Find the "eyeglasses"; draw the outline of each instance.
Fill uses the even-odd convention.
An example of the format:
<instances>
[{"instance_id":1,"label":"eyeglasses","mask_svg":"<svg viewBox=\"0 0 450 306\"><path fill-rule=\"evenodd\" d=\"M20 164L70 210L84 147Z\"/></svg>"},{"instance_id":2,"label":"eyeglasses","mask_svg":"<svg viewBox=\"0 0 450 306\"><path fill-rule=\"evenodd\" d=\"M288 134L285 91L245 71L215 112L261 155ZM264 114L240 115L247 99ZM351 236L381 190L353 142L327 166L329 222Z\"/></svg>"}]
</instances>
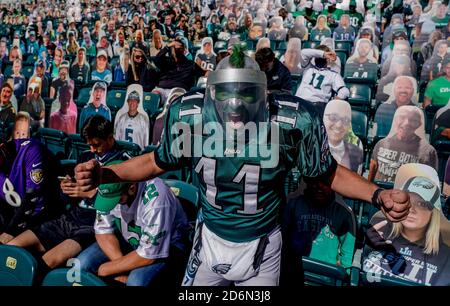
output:
<instances>
[{"instance_id":1,"label":"eyeglasses","mask_svg":"<svg viewBox=\"0 0 450 306\"><path fill-rule=\"evenodd\" d=\"M341 121L342 124L347 126L351 123L351 119L347 117L342 117L336 114L332 113L330 114L325 114L330 122L335 124L336 123L339 121Z\"/></svg>"}]
</instances>

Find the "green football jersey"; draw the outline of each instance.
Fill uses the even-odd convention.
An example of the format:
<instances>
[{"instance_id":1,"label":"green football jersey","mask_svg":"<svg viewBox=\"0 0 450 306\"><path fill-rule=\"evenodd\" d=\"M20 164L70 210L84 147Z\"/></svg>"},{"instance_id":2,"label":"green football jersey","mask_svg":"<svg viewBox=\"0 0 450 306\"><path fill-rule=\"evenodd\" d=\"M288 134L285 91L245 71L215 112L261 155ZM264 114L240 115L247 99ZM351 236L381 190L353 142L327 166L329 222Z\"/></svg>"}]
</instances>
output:
<instances>
[{"instance_id":1,"label":"green football jersey","mask_svg":"<svg viewBox=\"0 0 450 306\"><path fill-rule=\"evenodd\" d=\"M322 174L337 166L330 153L325 129L312 105L290 95L269 96L271 108L266 115L270 118L272 123L267 122L260 124L269 132L260 134L258 143L253 136L242 146L220 139L221 133L205 131L208 124L219 121L217 113L204 105L204 94L200 92L192 92L172 103L166 117L164 130L161 142L155 153L156 165L165 170L170 170L185 166L192 167L199 183L200 202L205 225L213 232L224 239L234 242L252 241L270 232L278 223L279 206L285 201L284 182L290 169L296 166L304 176L314 177ZM273 164L274 154L279 156ZM250 154L258 147L257 154ZM261 148L265 144L264 153Z\"/></svg>"},{"instance_id":2,"label":"green football jersey","mask_svg":"<svg viewBox=\"0 0 450 306\"><path fill-rule=\"evenodd\" d=\"M450 81L444 76L435 79L428 83L425 93L425 97L431 99L433 105L443 106L447 105L450 98Z\"/></svg>"}]
</instances>

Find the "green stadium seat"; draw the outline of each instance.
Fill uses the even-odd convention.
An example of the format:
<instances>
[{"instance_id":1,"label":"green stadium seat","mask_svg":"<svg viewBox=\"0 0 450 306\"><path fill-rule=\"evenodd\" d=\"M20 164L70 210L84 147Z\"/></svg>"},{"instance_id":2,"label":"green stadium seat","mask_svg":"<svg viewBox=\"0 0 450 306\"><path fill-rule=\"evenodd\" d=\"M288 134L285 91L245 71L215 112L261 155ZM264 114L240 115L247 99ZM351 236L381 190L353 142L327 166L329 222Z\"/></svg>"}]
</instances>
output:
<instances>
[{"instance_id":1,"label":"green stadium seat","mask_svg":"<svg viewBox=\"0 0 450 306\"><path fill-rule=\"evenodd\" d=\"M319 45L320 43L321 42L313 41L302 41L302 49L313 49Z\"/></svg>"},{"instance_id":2,"label":"green stadium seat","mask_svg":"<svg viewBox=\"0 0 450 306\"><path fill-rule=\"evenodd\" d=\"M250 39L246 40L247 50L251 50L252 51L256 50L257 40L253 40Z\"/></svg>"},{"instance_id":3,"label":"green stadium seat","mask_svg":"<svg viewBox=\"0 0 450 306\"><path fill-rule=\"evenodd\" d=\"M125 103L126 91L127 90L111 90L107 92L106 103L109 108L111 112L112 122L114 122L114 119L117 112L123 105Z\"/></svg>"},{"instance_id":4,"label":"green stadium seat","mask_svg":"<svg viewBox=\"0 0 450 306\"><path fill-rule=\"evenodd\" d=\"M162 110L162 108L160 108L160 96L161 95L150 92L144 92L144 98L143 107L144 109L147 113L151 121L153 121Z\"/></svg>"},{"instance_id":5,"label":"green stadium seat","mask_svg":"<svg viewBox=\"0 0 450 306\"><path fill-rule=\"evenodd\" d=\"M303 74L291 74L291 79L293 84L292 85L292 94L295 95L297 90L301 83Z\"/></svg>"},{"instance_id":6,"label":"green stadium seat","mask_svg":"<svg viewBox=\"0 0 450 306\"><path fill-rule=\"evenodd\" d=\"M193 205L193 206L198 207L199 195L199 193L198 188L192 185L182 181L177 180L165 179L164 181L167 186L169 186L174 193L177 197L186 201L187 201Z\"/></svg>"},{"instance_id":7,"label":"green stadium seat","mask_svg":"<svg viewBox=\"0 0 450 306\"><path fill-rule=\"evenodd\" d=\"M365 84L361 84L347 83L346 85L350 92L349 96L348 101L351 105L353 110L361 111L368 114L371 106L372 91L370 86Z\"/></svg>"},{"instance_id":8,"label":"green stadium seat","mask_svg":"<svg viewBox=\"0 0 450 306\"><path fill-rule=\"evenodd\" d=\"M177 180L165 179L164 182L172 191L180 201L182 205L183 209L186 214L189 224L189 238L192 243L195 233L195 227L198 213L199 201L199 193L198 188L192 185L182 181Z\"/></svg>"},{"instance_id":9,"label":"green stadium seat","mask_svg":"<svg viewBox=\"0 0 450 306\"><path fill-rule=\"evenodd\" d=\"M77 99L75 99L75 102L77 106L78 112L79 115L81 111L84 107L89 101L91 93L92 87L84 87L80 89L78 93Z\"/></svg>"},{"instance_id":10,"label":"green stadium seat","mask_svg":"<svg viewBox=\"0 0 450 306\"><path fill-rule=\"evenodd\" d=\"M352 110L352 127L353 131L355 134L362 142L365 146L367 144L368 128L368 120L367 115L363 113L358 111Z\"/></svg>"},{"instance_id":11,"label":"green stadium seat","mask_svg":"<svg viewBox=\"0 0 450 306\"><path fill-rule=\"evenodd\" d=\"M34 66L24 66L22 69L22 73L27 80L29 80L30 79L34 72Z\"/></svg>"},{"instance_id":12,"label":"green stadium seat","mask_svg":"<svg viewBox=\"0 0 450 306\"><path fill-rule=\"evenodd\" d=\"M84 271L78 271L79 275L79 281L71 281L71 277L76 278L77 275L72 275L72 270L65 268L59 268L61 269L56 269L49 272L45 277L43 281L42 286L107 286L106 283L96 276L88 272Z\"/></svg>"},{"instance_id":13,"label":"green stadium seat","mask_svg":"<svg viewBox=\"0 0 450 306\"><path fill-rule=\"evenodd\" d=\"M25 58L25 53L23 57L24 58L23 65L26 66L34 66L38 59L38 56L33 54L28 54Z\"/></svg>"},{"instance_id":14,"label":"green stadium seat","mask_svg":"<svg viewBox=\"0 0 450 306\"><path fill-rule=\"evenodd\" d=\"M12 66L14 65L10 64L7 64L4 69L3 75L4 73L5 78L7 78L12 75L13 71Z\"/></svg>"},{"instance_id":15,"label":"green stadium seat","mask_svg":"<svg viewBox=\"0 0 450 306\"><path fill-rule=\"evenodd\" d=\"M4 245L0 245L0 286L31 286L33 285L37 267L37 263L34 257L29 252L22 248L14 246Z\"/></svg>"},{"instance_id":16,"label":"green stadium seat","mask_svg":"<svg viewBox=\"0 0 450 306\"><path fill-rule=\"evenodd\" d=\"M344 268L339 266L334 265L318 260L307 257L302 257L302 261L304 274L304 279L305 285L314 286L342 286L349 283L349 276Z\"/></svg>"},{"instance_id":17,"label":"green stadium seat","mask_svg":"<svg viewBox=\"0 0 450 306\"><path fill-rule=\"evenodd\" d=\"M366 84L375 85L378 79L378 66L376 63L360 64L352 62L353 63L346 63L344 71L344 78L345 82L354 83L359 83Z\"/></svg>"},{"instance_id":18,"label":"green stadium seat","mask_svg":"<svg viewBox=\"0 0 450 306\"><path fill-rule=\"evenodd\" d=\"M68 137L70 139L70 143L69 152L68 158L71 159L77 160L83 152L87 151L91 150L90 149L89 145L85 142L84 138L82 138L80 134L69 134Z\"/></svg>"},{"instance_id":19,"label":"green stadium seat","mask_svg":"<svg viewBox=\"0 0 450 306\"><path fill-rule=\"evenodd\" d=\"M344 72L347 59L347 54L345 52L339 51L335 53L340 60L341 64L341 76L344 76Z\"/></svg>"},{"instance_id":20,"label":"green stadium seat","mask_svg":"<svg viewBox=\"0 0 450 306\"><path fill-rule=\"evenodd\" d=\"M335 52L343 52L348 56L349 56L352 49L353 43L348 41L335 41Z\"/></svg>"},{"instance_id":21,"label":"green stadium seat","mask_svg":"<svg viewBox=\"0 0 450 306\"><path fill-rule=\"evenodd\" d=\"M41 143L45 145L49 151L53 153L59 160L64 159L68 155L70 144L70 140L67 134L61 131L55 129L45 128L41 128L38 132Z\"/></svg>"}]
</instances>

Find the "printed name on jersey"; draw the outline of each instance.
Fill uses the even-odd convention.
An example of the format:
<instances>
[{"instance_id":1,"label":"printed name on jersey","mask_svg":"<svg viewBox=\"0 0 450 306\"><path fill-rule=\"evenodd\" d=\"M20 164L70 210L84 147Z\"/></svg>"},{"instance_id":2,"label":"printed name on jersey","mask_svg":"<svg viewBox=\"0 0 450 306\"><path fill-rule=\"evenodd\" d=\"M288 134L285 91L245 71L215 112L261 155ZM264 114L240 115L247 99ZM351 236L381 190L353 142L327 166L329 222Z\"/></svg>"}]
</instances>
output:
<instances>
[{"instance_id":1,"label":"printed name on jersey","mask_svg":"<svg viewBox=\"0 0 450 306\"><path fill-rule=\"evenodd\" d=\"M41 169L33 169L30 173L30 177L32 181L36 184L40 184L42 182L43 178L43 170Z\"/></svg>"}]
</instances>

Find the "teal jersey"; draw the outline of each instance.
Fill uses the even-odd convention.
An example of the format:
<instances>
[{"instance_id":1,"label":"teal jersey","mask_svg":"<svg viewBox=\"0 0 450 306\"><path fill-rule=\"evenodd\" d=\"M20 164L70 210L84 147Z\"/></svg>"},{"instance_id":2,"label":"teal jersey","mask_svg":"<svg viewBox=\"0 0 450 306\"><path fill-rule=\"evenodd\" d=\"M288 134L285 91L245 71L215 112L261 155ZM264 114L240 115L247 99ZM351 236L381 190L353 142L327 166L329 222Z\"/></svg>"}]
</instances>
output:
<instances>
[{"instance_id":1,"label":"teal jersey","mask_svg":"<svg viewBox=\"0 0 450 306\"><path fill-rule=\"evenodd\" d=\"M216 112L212 113L209 108L204 108L204 94L200 92L191 92L172 103L166 117L165 126L161 142L155 153L156 164L162 169L170 170L186 166L192 167L199 183L200 201L205 225L213 232L222 238L234 242L251 241L267 234L278 224L279 206L285 201L284 184L287 173L296 166L304 176L315 177L335 168L336 164L330 153L325 129L314 108L311 104L291 95L269 95L271 108L267 116L271 118L272 126L267 122L261 125L270 126L267 137L271 137L276 133L279 137L279 146L274 145L272 141L266 141L267 151L279 153L277 163L267 168L267 159L260 154L254 155L248 154L255 146L254 139L250 139L243 147L230 148L230 143L218 141L214 148L221 147L222 153L214 155L203 152L189 156L181 156L180 152L187 148L187 141L194 143L193 147L198 148L198 143L206 144L210 140L209 135L202 131L202 127L211 122L218 121ZM180 132L172 129L181 122L185 128L183 130L185 138L180 137ZM185 141L180 149L181 138Z\"/></svg>"}]
</instances>

